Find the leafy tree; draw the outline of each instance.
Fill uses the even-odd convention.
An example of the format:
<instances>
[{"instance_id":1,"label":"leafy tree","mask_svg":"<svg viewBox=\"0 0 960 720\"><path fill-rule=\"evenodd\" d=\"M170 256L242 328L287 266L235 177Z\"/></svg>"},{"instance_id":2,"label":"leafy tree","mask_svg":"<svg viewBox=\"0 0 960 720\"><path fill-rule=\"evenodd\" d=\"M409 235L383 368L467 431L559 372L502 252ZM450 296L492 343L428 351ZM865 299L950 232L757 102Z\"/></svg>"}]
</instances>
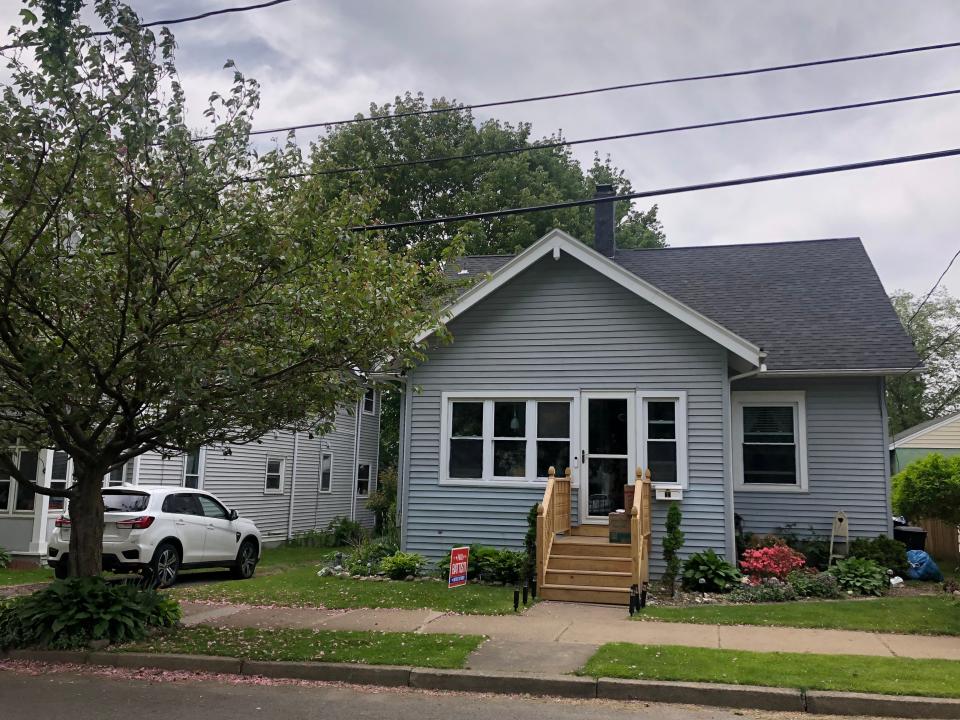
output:
<instances>
[{"instance_id":1,"label":"leafy tree","mask_svg":"<svg viewBox=\"0 0 960 720\"><path fill-rule=\"evenodd\" d=\"M896 512L915 520L931 518L940 519L955 525L960 525L960 456L946 457L936 452L910 464L893 478L893 506Z\"/></svg>"},{"instance_id":2,"label":"leafy tree","mask_svg":"<svg viewBox=\"0 0 960 720\"><path fill-rule=\"evenodd\" d=\"M681 529L682 514L678 503L671 503L668 509L665 526L665 531L662 541L665 568L662 580L663 584L669 591L672 596L675 592L676 580L681 564L679 553L685 542L685 537Z\"/></svg>"},{"instance_id":3,"label":"leafy tree","mask_svg":"<svg viewBox=\"0 0 960 720\"><path fill-rule=\"evenodd\" d=\"M103 474L142 453L250 440L278 427L327 429L337 405L356 402L370 371L404 368L421 355L410 339L435 319L444 284L438 264L415 260L409 252L343 230L370 210L359 197L330 199L316 182L291 178L306 167L291 139L261 157L250 148L248 133L259 87L236 70L231 92L209 98L210 142L196 142L185 122L184 96L174 67L174 36L141 28L136 14L116 0L98 0L94 11L110 35L95 38L78 17L81 0L27 0L5 56L11 80L0 101L0 443L61 448L74 459L75 483L66 490L39 487L0 453L0 469L13 475L24 491L69 498L72 527L69 562L72 575L100 573L103 507L100 491Z\"/></svg>"},{"instance_id":4,"label":"leafy tree","mask_svg":"<svg viewBox=\"0 0 960 720\"><path fill-rule=\"evenodd\" d=\"M915 346L927 369L922 375L905 375L888 379L886 397L891 435L921 422L960 410L960 302L944 289L931 296L917 313L921 299L908 292L898 292L891 297L895 309L914 342Z\"/></svg>"},{"instance_id":5,"label":"leafy tree","mask_svg":"<svg viewBox=\"0 0 960 720\"><path fill-rule=\"evenodd\" d=\"M324 197L331 199L346 193L375 191L379 200L375 211L381 220L400 220L466 213L481 210L546 203L592 196L596 183L612 183L618 192L629 192L632 188L623 171L596 155L592 166L585 171L567 148L547 148L535 151L460 160L320 176ZM469 110L402 117L389 121L358 123L339 127L315 143L311 158L314 172L347 167L381 165L419 159L479 153L534 145L530 123L512 124L496 120L477 122ZM587 206L463 223L457 227L437 225L391 231L388 235L392 248L416 247L423 258L436 258L455 236L461 240L468 254L513 253L528 246L552 228L563 229L589 243L593 235L593 208ZM617 203L618 243L621 247L660 247L666 243L655 205L646 211L633 210L628 202ZM428 103L422 95L408 93L389 104L370 104L371 116L462 106L443 97ZM543 139L543 143L563 139L559 133Z\"/></svg>"}]
</instances>

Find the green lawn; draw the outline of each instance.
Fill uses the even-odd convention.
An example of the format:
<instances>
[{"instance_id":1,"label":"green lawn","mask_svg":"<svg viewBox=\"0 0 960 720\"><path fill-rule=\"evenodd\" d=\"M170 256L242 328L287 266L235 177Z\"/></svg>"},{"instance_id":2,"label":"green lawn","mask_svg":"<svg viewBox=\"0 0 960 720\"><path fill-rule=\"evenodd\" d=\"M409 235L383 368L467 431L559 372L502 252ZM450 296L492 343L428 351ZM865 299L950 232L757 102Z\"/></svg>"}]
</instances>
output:
<instances>
[{"instance_id":1,"label":"green lawn","mask_svg":"<svg viewBox=\"0 0 960 720\"><path fill-rule=\"evenodd\" d=\"M258 571L297 565L314 564L325 564L331 561L337 552L341 552L348 557L352 550L348 547L320 548L310 547L294 547L280 546L280 547L264 549L258 567Z\"/></svg>"},{"instance_id":2,"label":"green lawn","mask_svg":"<svg viewBox=\"0 0 960 720\"><path fill-rule=\"evenodd\" d=\"M580 672L586 676L657 680L692 681L902 695L960 697L960 661L791 653L768 653L671 646L648 646L623 643L604 644Z\"/></svg>"},{"instance_id":3,"label":"green lawn","mask_svg":"<svg viewBox=\"0 0 960 720\"><path fill-rule=\"evenodd\" d=\"M322 631L290 629L220 628L199 626L179 629L167 635L118 648L119 652L127 651L213 655L265 661L315 661L378 664L409 665L434 668L462 668L468 655L483 641L483 637L471 635Z\"/></svg>"},{"instance_id":4,"label":"green lawn","mask_svg":"<svg viewBox=\"0 0 960 720\"><path fill-rule=\"evenodd\" d=\"M38 567L27 569L0 569L0 586L5 586L45 582L53 579L53 573L52 569L45 567Z\"/></svg>"},{"instance_id":5,"label":"green lawn","mask_svg":"<svg viewBox=\"0 0 960 720\"><path fill-rule=\"evenodd\" d=\"M647 607L635 618L646 619L663 621L729 625L783 626L934 635L960 635L960 601L946 594L938 596L891 597L857 600L821 601L687 607Z\"/></svg>"}]
</instances>

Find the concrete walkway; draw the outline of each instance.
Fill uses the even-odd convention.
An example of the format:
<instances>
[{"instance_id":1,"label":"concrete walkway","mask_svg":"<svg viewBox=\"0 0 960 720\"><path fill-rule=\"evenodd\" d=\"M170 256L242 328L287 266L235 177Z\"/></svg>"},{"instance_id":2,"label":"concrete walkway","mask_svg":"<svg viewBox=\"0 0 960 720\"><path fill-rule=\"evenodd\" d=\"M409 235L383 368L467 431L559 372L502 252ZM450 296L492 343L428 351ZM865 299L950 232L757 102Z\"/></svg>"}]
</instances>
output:
<instances>
[{"instance_id":1,"label":"concrete walkway","mask_svg":"<svg viewBox=\"0 0 960 720\"><path fill-rule=\"evenodd\" d=\"M960 637L885 634L852 631L631 621L624 608L542 601L520 615L490 616L445 614L429 610L371 609L335 610L182 603L185 625L205 624L223 627L301 628L306 629L396 631L485 635L490 639L468 659L468 668L482 670L494 669L538 673L566 673L576 671L602 643L622 642L760 651L839 654L960 660Z\"/></svg>"}]
</instances>

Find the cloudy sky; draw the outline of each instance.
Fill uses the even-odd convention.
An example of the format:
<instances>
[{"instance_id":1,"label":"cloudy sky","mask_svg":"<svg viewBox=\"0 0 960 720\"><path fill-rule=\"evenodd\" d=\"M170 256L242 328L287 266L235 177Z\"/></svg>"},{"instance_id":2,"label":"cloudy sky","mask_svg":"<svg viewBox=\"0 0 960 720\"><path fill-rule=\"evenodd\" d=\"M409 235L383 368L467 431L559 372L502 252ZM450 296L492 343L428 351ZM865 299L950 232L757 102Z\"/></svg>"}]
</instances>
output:
<instances>
[{"instance_id":1,"label":"cloudy sky","mask_svg":"<svg viewBox=\"0 0 960 720\"><path fill-rule=\"evenodd\" d=\"M227 57L262 84L263 102L257 124L262 127L345 118L409 90L471 103L681 75L739 69L960 40L960 4L953 1L914 3L855 0L794 2L765 0L625 2L614 0L295 0L282 6L176 26L178 63L198 124L204 100L211 90L226 87L231 76L221 68ZM670 245L692 245L861 236L888 290L926 291L960 247L960 158L670 197L658 201ZM586 162L597 149L626 170L636 189L647 189L960 147L960 96L893 106L579 147L575 154ZM533 122L537 137L561 129L569 139L960 88L960 48L744 78L699 82L491 109L501 120ZM145 21L186 15L252 0L130 0ZM3 0L0 21L5 28L15 21L17 0ZM960 294L960 261L944 281L954 295Z\"/></svg>"}]
</instances>

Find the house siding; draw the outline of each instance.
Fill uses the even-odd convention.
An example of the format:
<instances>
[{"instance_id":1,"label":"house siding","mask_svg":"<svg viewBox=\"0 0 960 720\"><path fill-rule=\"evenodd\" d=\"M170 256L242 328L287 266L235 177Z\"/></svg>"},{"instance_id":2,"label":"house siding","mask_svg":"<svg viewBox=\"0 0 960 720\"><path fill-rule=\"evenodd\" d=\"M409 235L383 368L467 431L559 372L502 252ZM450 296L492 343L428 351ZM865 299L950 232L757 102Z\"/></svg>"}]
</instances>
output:
<instances>
[{"instance_id":1,"label":"house siding","mask_svg":"<svg viewBox=\"0 0 960 720\"><path fill-rule=\"evenodd\" d=\"M914 437L898 443L897 448L938 449L960 449L960 417L957 417L940 426L919 434Z\"/></svg>"},{"instance_id":2,"label":"house siding","mask_svg":"<svg viewBox=\"0 0 960 720\"><path fill-rule=\"evenodd\" d=\"M805 391L807 437L808 491L803 493L739 491L734 495L735 512L741 516L745 530L756 533L776 533L789 525L799 534L829 535L835 511L842 510L847 514L851 536L873 536L889 533L891 513L887 489L886 430L883 414L882 381L876 378L782 380L767 378L740 381L733 384L732 390Z\"/></svg>"},{"instance_id":3,"label":"house siding","mask_svg":"<svg viewBox=\"0 0 960 720\"><path fill-rule=\"evenodd\" d=\"M490 485L456 486L439 484L442 392L487 391L577 392L583 390L665 390L687 392L688 486L682 504L686 554L710 548L726 555L728 519L724 501L725 473L724 461L726 353L721 347L658 308L565 254L558 260L545 258L448 324L455 341L432 348L428 360L412 371L409 384L420 389L408 394L405 442L403 541L407 550L438 558L456 544L475 543L521 550L530 507L542 499L543 483L517 488ZM660 571L659 544L668 503L654 502L653 570Z\"/></svg>"}]
</instances>

